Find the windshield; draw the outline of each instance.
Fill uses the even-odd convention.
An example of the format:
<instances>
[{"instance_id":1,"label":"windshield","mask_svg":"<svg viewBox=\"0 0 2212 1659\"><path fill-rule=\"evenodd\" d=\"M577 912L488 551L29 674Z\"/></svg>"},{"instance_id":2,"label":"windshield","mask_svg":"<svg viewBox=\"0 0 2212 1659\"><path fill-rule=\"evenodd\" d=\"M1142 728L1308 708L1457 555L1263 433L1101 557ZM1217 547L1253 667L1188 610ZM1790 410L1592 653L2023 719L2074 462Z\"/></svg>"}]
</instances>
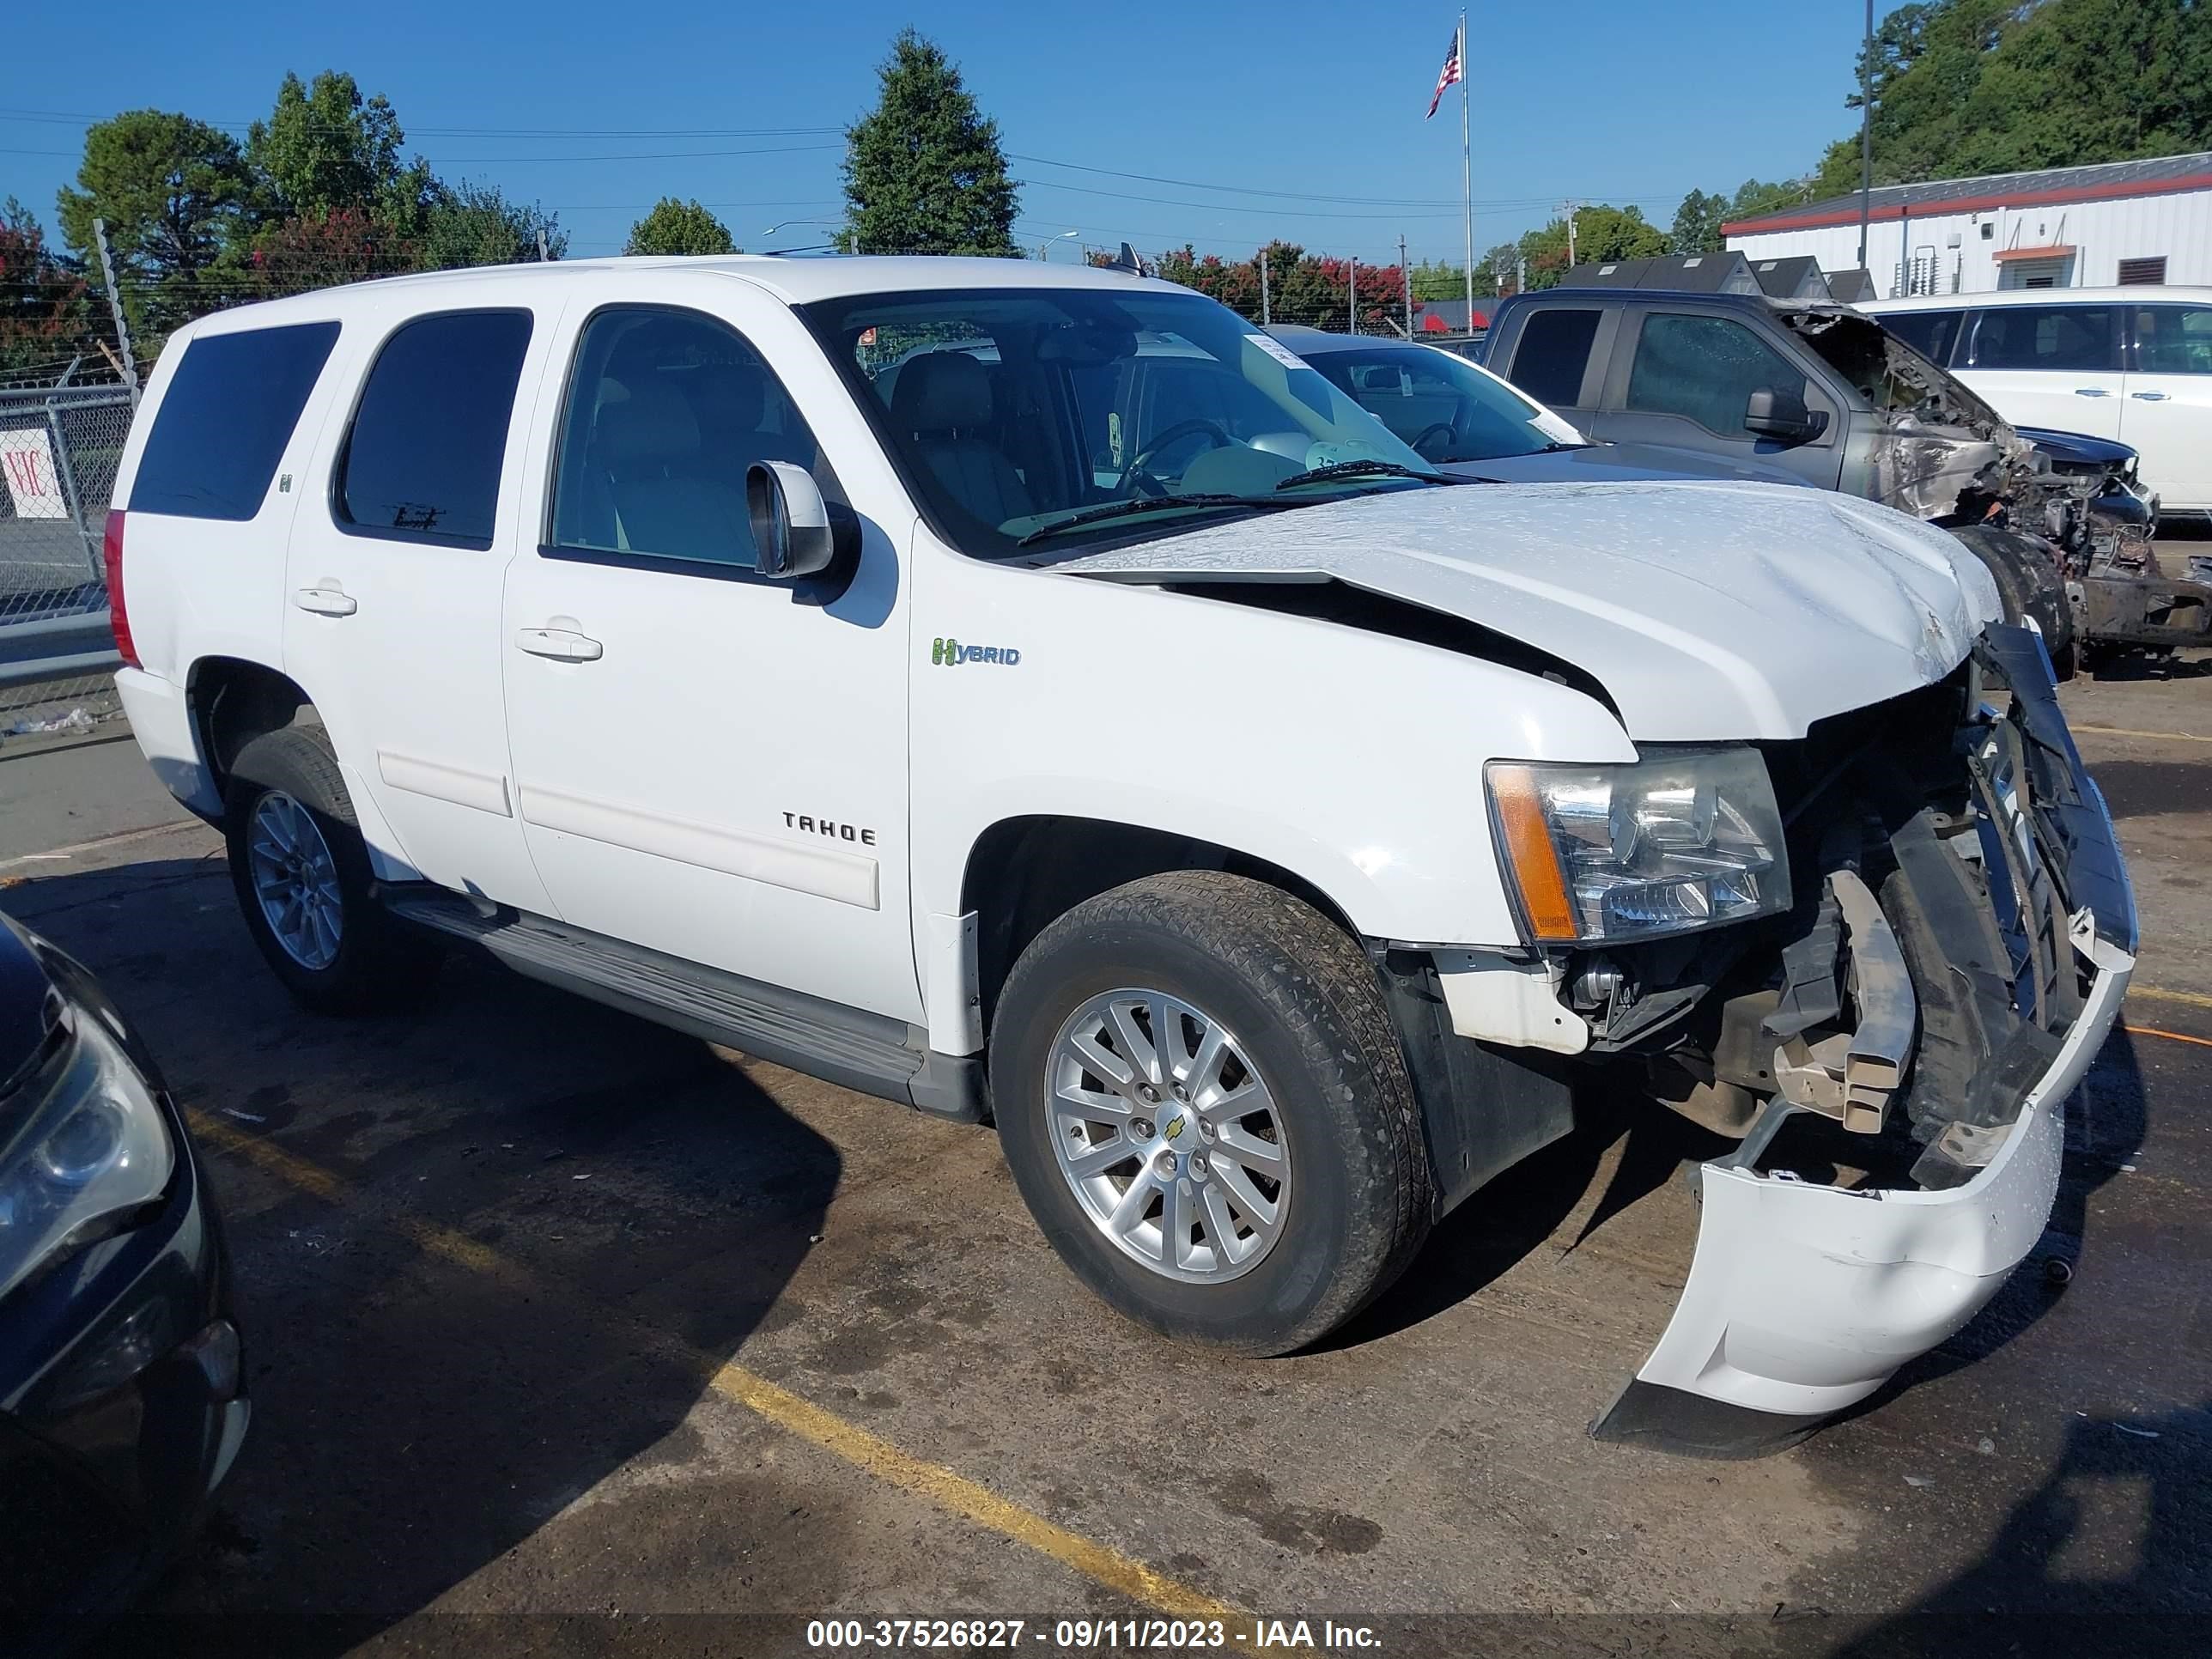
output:
<instances>
[{"instance_id":1,"label":"windshield","mask_svg":"<svg viewBox=\"0 0 2212 1659\"><path fill-rule=\"evenodd\" d=\"M983 556L1006 556L1027 539L1084 543L1163 535L1222 518L1427 484L1388 475L1392 465L1426 472L1425 460L1287 349L1213 301L1192 294L1002 289L891 294L829 300L803 308L808 322L872 408L868 410L936 526L963 550ZM1349 461L1381 465L1303 482L1298 476Z\"/></svg>"},{"instance_id":2,"label":"windshield","mask_svg":"<svg viewBox=\"0 0 2212 1659\"><path fill-rule=\"evenodd\" d=\"M1310 361L1334 385L1347 392L1430 464L1497 459L1581 446L1587 441L1572 425L1487 373L1453 354L1427 347L1379 342L1338 349L1314 349Z\"/></svg>"}]
</instances>

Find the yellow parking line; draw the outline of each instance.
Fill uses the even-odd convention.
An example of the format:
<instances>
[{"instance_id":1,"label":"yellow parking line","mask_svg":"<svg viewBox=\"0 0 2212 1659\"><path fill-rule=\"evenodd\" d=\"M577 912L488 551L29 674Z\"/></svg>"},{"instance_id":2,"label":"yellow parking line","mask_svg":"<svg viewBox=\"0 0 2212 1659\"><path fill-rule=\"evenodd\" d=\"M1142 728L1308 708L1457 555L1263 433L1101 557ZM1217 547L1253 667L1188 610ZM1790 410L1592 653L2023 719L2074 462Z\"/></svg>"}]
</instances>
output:
<instances>
[{"instance_id":1,"label":"yellow parking line","mask_svg":"<svg viewBox=\"0 0 2212 1659\"><path fill-rule=\"evenodd\" d=\"M2212 1010L2212 996L2139 984L2130 985L2127 994L2130 998L2141 997L2148 1000L2166 1001Z\"/></svg>"},{"instance_id":2,"label":"yellow parking line","mask_svg":"<svg viewBox=\"0 0 2212 1659\"><path fill-rule=\"evenodd\" d=\"M915 1457L881 1437L844 1419L735 1362L720 1363L686 1346L679 1350L699 1369L714 1391L872 1477L1071 1568L1103 1587L1178 1619L1222 1621L1231 1644L1252 1629L1252 1616L1115 1550L1063 1528L943 1466ZM250 1163L288 1185L334 1205L343 1204L354 1193L345 1179L276 1146L197 1110L189 1114L194 1133L205 1144ZM418 1248L470 1270L509 1282L531 1283L532 1271L456 1230L409 1218L394 1218L393 1224Z\"/></svg>"},{"instance_id":3,"label":"yellow parking line","mask_svg":"<svg viewBox=\"0 0 2212 1659\"><path fill-rule=\"evenodd\" d=\"M2070 724L2070 729L2075 732L2139 738L2212 743L2212 736L2170 732L2156 732L2078 724Z\"/></svg>"}]
</instances>

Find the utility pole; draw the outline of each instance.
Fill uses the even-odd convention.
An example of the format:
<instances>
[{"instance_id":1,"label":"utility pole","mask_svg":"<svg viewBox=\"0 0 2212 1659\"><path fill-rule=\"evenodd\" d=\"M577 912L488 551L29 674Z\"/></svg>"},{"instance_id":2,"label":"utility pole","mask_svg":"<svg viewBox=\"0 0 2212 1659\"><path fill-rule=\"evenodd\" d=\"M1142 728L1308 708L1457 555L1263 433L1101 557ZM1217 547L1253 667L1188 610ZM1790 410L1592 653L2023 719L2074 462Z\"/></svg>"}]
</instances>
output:
<instances>
[{"instance_id":1,"label":"utility pole","mask_svg":"<svg viewBox=\"0 0 2212 1659\"><path fill-rule=\"evenodd\" d=\"M1413 298L1411 291L1410 269L1407 261L1406 240L1402 233L1398 239L1399 262L1404 300L1405 331L1410 340L1413 331Z\"/></svg>"},{"instance_id":2,"label":"utility pole","mask_svg":"<svg viewBox=\"0 0 2212 1659\"><path fill-rule=\"evenodd\" d=\"M1564 204L1567 232L1569 267L1572 268L1577 263L1576 215L1579 205L1577 201L1571 199Z\"/></svg>"},{"instance_id":3,"label":"utility pole","mask_svg":"<svg viewBox=\"0 0 2212 1659\"><path fill-rule=\"evenodd\" d=\"M139 398L140 384L122 299L117 285L112 259L103 217L94 220L95 245L121 351L125 380L135 404Z\"/></svg>"},{"instance_id":4,"label":"utility pole","mask_svg":"<svg viewBox=\"0 0 2212 1659\"><path fill-rule=\"evenodd\" d=\"M536 230L536 244L538 259L540 263L550 262L548 239L545 229L541 226Z\"/></svg>"},{"instance_id":5,"label":"utility pole","mask_svg":"<svg viewBox=\"0 0 2212 1659\"><path fill-rule=\"evenodd\" d=\"M1350 314L1347 331L1356 335L1358 331L1357 288L1357 262L1355 255L1347 263L1349 307Z\"/></svg>"},{"instance_id":6,"label":"utility pole","mask_svg":"<svg viewBox=\"0 0 2212 1659\"><path fill-rule=\"evenodd\" d=\"M1865 31L1863 46L1861 84L1862 101L1862 183L1858 248L1858 267L1869 272L1869 227L1870 219L1872 74L1874 54L1874 0L1867 0L1865 10Z\"/></svg>"},{"instance_id":7,"label":"utility pole","mask_svg":"<svg viewBox=\"0 0 2212 1659\"><path fill-rule=\"evenodd\" d=\"M1261 320L1263 328L1272 325L1269 287L1269 268L1267 250L1263 246L1259 253L1259 270L1260 275Z\"/></svg>"}]
</instances>

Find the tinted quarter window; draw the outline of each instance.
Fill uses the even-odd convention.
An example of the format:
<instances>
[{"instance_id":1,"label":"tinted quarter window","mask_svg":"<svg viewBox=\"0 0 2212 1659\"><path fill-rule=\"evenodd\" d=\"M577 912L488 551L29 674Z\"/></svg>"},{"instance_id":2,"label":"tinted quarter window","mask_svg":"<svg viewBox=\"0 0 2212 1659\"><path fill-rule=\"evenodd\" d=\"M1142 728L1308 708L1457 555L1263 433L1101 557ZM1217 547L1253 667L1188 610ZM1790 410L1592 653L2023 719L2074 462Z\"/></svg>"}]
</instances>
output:
<instances>
[{"instance_id":1,"label":"tinted quarter window","mask_svg":"<svg viewBox=\"0 0 2212 1659\"><path fill-rule=\"evenodd\" d=\"M1645 318L1639 333L1626 405L1636 411L1684 416L1723 436L1753 437L1742 424L1751 393L1766 388L1804 399L1807 394L1808 377L1746 325L1723 317L1655 313Z\"/></svg>"},{"instance_id":2,"label":"tinted quarter window","mask_svg":"<svg viewBox=\"0 0 2212 1659\"><path fill-rule=\"evenodd\" d=\"M1581 390L1601 313L1595 309L1539 309L1523 325L1509 378L1539 402L1556 408L1572 408L1581 404Z\"/></svg>"},{"instance_id":3,"label":"tinted quarter window","mask_svg":"<svg viewBox=\"0 0 2212 1659\"><path fill-rule=\"evenodd\" d=\"M2135 319L2136 369L2142 373L2212 374L2212 307L2159 305L2136 307Z\"/></svg>"},{"instance_id":4,"label":"tinted quarter window","mask_svg":"<svg viewBox=\"0 0 2212 1659\"><path fill-rule=\"evenodd\" d=\"M425 538L468 546L489 546L520 368L531 336L532 316L522 311L483 311L428 316L404 325L386 339L370 370L339 465L332 501L338 520L367 533Z\"/></svg>"},{"instance_id":5,"label":"tinted quarter window","mask_svg":"<svg viewBox=\"0 0 2212 1659\"><path fill-rule=\"evenodd\" d=\"M176 368L141 457L128 505L130 512L240 521L257 515L296 421L340 331L335 321L207 336L190 343Z\"/></svg>"},{"instance_id":6,"label":"tinted quarter window","mask_svg":"<svg viewBox=\"0 0 2212 1659\"><path fill-rule=\"evenodd\" d=\"M1972 347L1972 367L1984 369L2083 371L2118 370L2120 367L2115 327L2115 307L2105 306L2032 304L1987 309L1980 313Z\"/></svg>"},{"instance_id":7,"label":"tinted quarter window","mask_svg":"<svg viewBox=\"0 0 2212 1659\"><path fill-rule=\"evenodd\" d=\"M1926 310L1882 314L1875 319L1886 331L1905 341L1940 367L1948 364L1965 314L1962 311Z\"/></svg>"},{"instance_id":8,"label":"tinted quarter window","mask_svg":"<svg viewBox=\"0 0 2212 1659\"><path fill-rule=\"evenodd\" d=\"M756 461L783 461L811 469L829 500L842 499L810 432L782 386L750 343L724 324L696 313L626 306L601 312L588 322L580 342L567 399L554 497L551 544L562 548L748 568L756 562L744 492L747 473Z\"/></svg>"}]
</instances>

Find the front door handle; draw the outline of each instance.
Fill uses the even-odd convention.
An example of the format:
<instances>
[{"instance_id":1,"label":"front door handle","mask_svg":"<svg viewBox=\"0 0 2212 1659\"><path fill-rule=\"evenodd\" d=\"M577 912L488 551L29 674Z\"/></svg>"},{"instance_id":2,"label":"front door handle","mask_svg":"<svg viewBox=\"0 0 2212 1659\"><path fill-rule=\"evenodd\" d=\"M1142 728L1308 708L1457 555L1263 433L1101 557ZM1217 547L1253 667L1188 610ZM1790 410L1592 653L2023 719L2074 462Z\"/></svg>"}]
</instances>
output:
<instances>
[{"instance_id":1,"label":"front door handle","mask_svg":"<svg viewBox=\"0 0 2212 1659\"><path fill-rule=\"evenodd\" d=\"M602 642L570 629L553 628L519 629L514 638L517 647L526 653L559 661L586 662L599 659L603 654Z\"/></svg>"},{"instance_id":2,"label":"front door handle","mask_svg":"<svg viewBox=\"0 0 2212 1659\"><path fill-rule=\"evenodd\" d=\"M2135 392L2130 395L2135 398L2146 401L2167 401L2170 394L2157 391Z\"/></svg>"},{"instance_id":3,"label":"front door handle","mask_svg":"<svg viewBox=\"0 0 2212 1659\"><path fill-rule=\"evenodd\" d=\"M2103 388L2084 387L2075 389L2075 395L2088 398L2104 398L2111 395L2108 390Z\"/></svg>"},{"instance_id":4,"label":"front door handle","mask_svg":"<svg viewBox=\"0 0 2212 1659\"><path fill-rule=\"evenodd\" d=\"M345 593L333 583L300 589L295 592L295 603L298 608L316 614L335 617L342 617L355 614L358 609L357 601Z\"/></svg>"}]
</instances>

